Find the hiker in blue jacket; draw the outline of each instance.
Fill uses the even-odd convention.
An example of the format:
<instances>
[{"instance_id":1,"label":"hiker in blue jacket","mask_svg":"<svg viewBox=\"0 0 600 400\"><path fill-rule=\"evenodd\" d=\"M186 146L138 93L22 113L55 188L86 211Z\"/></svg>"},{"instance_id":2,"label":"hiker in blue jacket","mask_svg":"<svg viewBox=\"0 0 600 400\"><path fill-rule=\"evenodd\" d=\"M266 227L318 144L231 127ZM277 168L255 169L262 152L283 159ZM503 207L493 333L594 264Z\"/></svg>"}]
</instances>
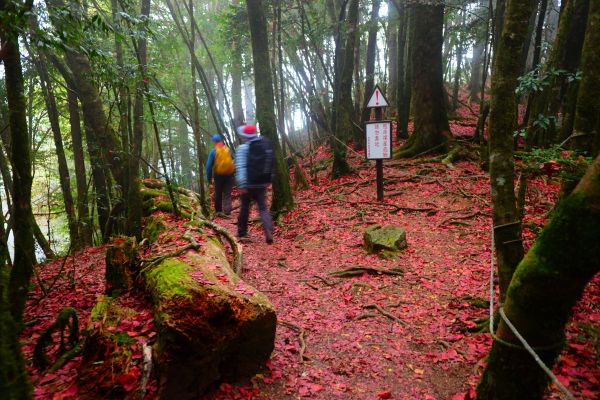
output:
<instances>
[{"instance_id":1,"label":"hiker in blue jacket","mask_svg":"<svg viewBox=\"0 0 600 400\"><path fill-rule=\"evenodd\" d=\"M247 229L250 205L253 199L258 205L267 244L273 243L273 224L271 215L267 207L266 195L268 186L270 185L274 162L274 155L272 146L269 140L258 136L255 125L247 124L237 128L237 132L243 143L237 148L235 157L236 171L236 182L240 193L241 203L237 224L237 236L242 239L249 238Z\"/></svg>"}]
</instances>

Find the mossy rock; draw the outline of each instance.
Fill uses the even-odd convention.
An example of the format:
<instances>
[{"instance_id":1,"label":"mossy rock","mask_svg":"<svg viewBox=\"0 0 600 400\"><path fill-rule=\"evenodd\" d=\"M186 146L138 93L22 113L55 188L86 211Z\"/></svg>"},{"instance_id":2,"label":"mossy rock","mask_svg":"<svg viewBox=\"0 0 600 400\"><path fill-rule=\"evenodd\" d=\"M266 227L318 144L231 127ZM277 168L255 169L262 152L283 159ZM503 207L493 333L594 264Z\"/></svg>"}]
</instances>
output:
<instances>
[{"instance_id":1,"label":"mossy rock","mask_svg":"<svg viewBox=\"0 0 600 400\"><path fill-rule=\"evenodd\" d=\"M365 248L369 253L374 253L384 251L387 255L390 252L396 252L406 248L407 247L406 232L402 227L395 225L373 225L365 230L363 236Z\"/></svg>"}]
</instances>

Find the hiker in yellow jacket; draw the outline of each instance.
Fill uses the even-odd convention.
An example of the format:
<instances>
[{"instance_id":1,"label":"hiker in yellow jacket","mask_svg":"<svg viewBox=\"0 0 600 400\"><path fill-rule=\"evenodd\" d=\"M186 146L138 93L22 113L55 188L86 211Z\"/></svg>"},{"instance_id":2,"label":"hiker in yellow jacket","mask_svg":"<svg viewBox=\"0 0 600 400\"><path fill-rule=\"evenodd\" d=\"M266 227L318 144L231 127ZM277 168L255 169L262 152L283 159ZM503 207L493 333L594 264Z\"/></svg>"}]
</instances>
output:
<instances>
[{"instance_id":1,"label":"hiker in yellow jacket","mask_svg":"<svg viewBox=\"0 0 600 400\"><path fill-rule=\"evenodd\" d=\"M206 167L206 174L209 184L211 183L214 175L215 188L214 186L214 207L216 215L223 216L229 216L232 208L232 202L231 195L234 178L235 165L233 159L230 149L224 143L221 136L215 133L212 137L214 145L209 154Z\"/></svg>"}]
</instances>

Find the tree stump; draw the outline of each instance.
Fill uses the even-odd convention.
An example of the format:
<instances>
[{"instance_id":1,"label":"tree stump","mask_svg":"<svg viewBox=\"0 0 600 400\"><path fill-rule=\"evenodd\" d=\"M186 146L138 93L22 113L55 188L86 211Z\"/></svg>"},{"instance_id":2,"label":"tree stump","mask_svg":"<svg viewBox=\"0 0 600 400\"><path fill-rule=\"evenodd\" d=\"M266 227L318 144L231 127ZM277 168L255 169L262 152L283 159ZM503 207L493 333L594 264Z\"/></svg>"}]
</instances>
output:
<instances>
[{"instance_id":1,"label":"tree stump","mask_svg":"<svg viewBox=\"0 0 600 400\"><path fill-rule=\"evenodd\" d=\"M135 237L119 236L114 238L111 243L107 248L105 261L106 263L106 294L110 296L115 297L128 290L133 286L133 275L137 261L137 243Z\"/></svg>"}]
</instances>

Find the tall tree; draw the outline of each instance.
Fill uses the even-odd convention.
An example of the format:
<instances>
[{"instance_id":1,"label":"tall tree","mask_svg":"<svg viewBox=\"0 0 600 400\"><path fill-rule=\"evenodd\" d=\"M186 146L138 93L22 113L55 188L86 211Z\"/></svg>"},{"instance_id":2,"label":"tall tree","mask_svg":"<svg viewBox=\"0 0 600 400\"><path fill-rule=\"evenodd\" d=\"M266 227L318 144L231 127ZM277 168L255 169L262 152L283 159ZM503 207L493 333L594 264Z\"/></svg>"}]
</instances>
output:
<instances>
[{"instance_id":1,"label":"tall tree","mask_svg":"<svg viewBox=\"0 0 600 400\"><path fill-rule=\"evenodd\" d=\"M388 47L388 78L389 82L386 90L388 99L392 105L395 103L396 99L398 80L398 35L399 17L398 10L393 2L396 0L388 0L387 4L388 10L388 23L386 35Z\"/></svg>"},{"instance_id":2,"label":"tall tree","mask_svg":"<svg viewBox=\"0 0 600 400\"><path fill-rule=\"evenodd\" d=\"M347 22L340 27L336 42L335 69L332 118L333 122L333 131L331 137L331 147L333 151L332 177L337 178L351 172L346 159L346 143L354 128L352 127L353 116L352 91L352 76L354 69L354 54L358 33L358 22L359 0L350 0L348 5ZM343 10L339 15L343 15Z\"/></svg>"},{"instance_id":3,"label":"tall tree","mask_svg":"<svg viewBox=\"0 0 600 400\"><path fill-rule=\"evenodd\" d=\"M517 208L514 187L513 134L517 126L516 114L517 106L517 97L514 92L521 69L520 58L513 55L521 53L526 38L528 23L535 6L535 0L510 0L507 7L501 36L498 40L493 64L489 132L489 142L490 178L493 209L494 238L496 249L500 290L500 301L503 302L511 278L516 267L523 257L523 246L521 240L521 221Z\"/></svg>"},{"instance_id":4,"label":"tall tree","mask_svg":"<svg viewBox=\"0 0 600 400\"><path fill-rule=\"evenodd\" d=\"M509 286L504 307L505 314L520 334L536 351L541 360L550 367L554 364L562 349L565 339L565 326L571 316L572 308L581 296L586 285L600 269L600 170L600 155L594 162L571 195L561 201L550 222L544 229L517 269ZM496 334L499 339L494 342L487 358L487 365L477 389L477 399L482 400L542 399L549 379L530 354L524 349L506 322L501 319ZM509 6L507 18L511 15Z\"/></svg>"},{"instance_id":5,"label":"tall tree","mask_svg":"<svg viewBox=\"0 0 600 400\"><path fill-rule=\"evenodd\" d=\"M40 83L46 106L48 117L53 135L58 164L60 184L67 218L71 248L76 249L81 248L78 225L75 215L75 210L70 181L70 175L64 149L62 134L59 118L59 112L53 86L47 66L47 61L41 54L37 55L32 54L40 79ZM31 48L28 44L27 49L31 54Z\"/></svg>"},{"instance_id":6,"label":"tall tree","mask_svg":"<svg viewBox=\"0 0 600 400\"><path fill-rule=\"evenodd\" d=\"M445 101L446 97L443 84L442 49L443 40L444 4L437 1L430 1L423 3L413 4L410 25L412 84L414 111L414 132L410 137L405 145L394 153L394 158L411 157L427 151L434 151L443 152L447 150L447 144L450 134Z\"/></svg>"},{"instance_id":7,"label":"tall tree","mask_svg":"<svg viewBox=\"0 0 600 400\"><path fill-rule=\"evenodd\" d=\"M31 10L33 2L28 0L23 9L19 9L16 2L5 0L0 0L0 11L3 15L3 22L8 22L0 26L0 45L4 70L8 108L8 120L11 142L11 162L13 170L13 201L12 214L14 242L14 259L10 274L6 264L6 250L0 253L0 396L9 399L25 399L32 398L17 333L22 321L22 316L33 270L34 254L34 241L32 228L31 193L32 178L31 169L31 143L27 128L26 110L22 69L18 38L20 29L24 24L23 13Z\"/></svg>"},{"instance_id":8,"label":"tall tree","mask_svg":"<svg viewBox=\"0 0 600 400\"><path fill-rule=\"evenodd\" d=\"M365 103L364 101L361 122L362 125L369 120L371 109L367 108L366 107L369 97L373 91L375 83L375 61L377 53L377 42L378 20L380 1L378 0L374 0L372 6L368 31L367 52L365 80ZM361 135L355 139L360 139L356 144L358 149L362 149L364 140L362 135Z\"/></svg>"},{"instance_id":9,"label":"tall tree","mask_svg":"<svg viewBox=\"0 0 600 400\"><path fill-rule=\"evenodd\" d=\"M412 91L412 80L410 64L408 47L407 43L408 39L408 31L409 13L404 0L400 0L397 11L399 16L398 35L398 59L397 61L398 69L396 101L397 107L397 138L408 138L408 125L410 113L410 106Z\"/></svg>"},{"instance_id":10,"label":"tall tree","mask_svg":"<svg viewBox=\"0 0 600 400\"><path fill-rule=\"evenodd\" d=\"M598 45L600 42L600 0L590 0L586 33L582 53L581 67L582 77L579 88L574 126L574 133L575 147L584 151L593 156L597 155L600 150L600 52Z\"/></svg>"},{"instance_id":11,"label":"tall tree","mask_svg":"<svg viewBox=\"0 0 600 400\"><path fill-rule=\"evenodd\" d=\"M271 209L273 213L279 214L291 209L293 205L293 199L289 179L289 175L278 136L274 110L274 98L270 58L268 45L267 24L262 0L247 0L248 19L250 28L253 58L253 65L255 82L256 104L256 112L261 134L271 140L273 144L276 158L275 177L273 184L273 195Z\"/></svg>"},{"instance_id":12,"label":"tall tree","mask_svg":"<svg viewBox=\"0 0 600 400\"><path fill-rule=\"evenodd\" d=\"M69 122L71 130L71 139L74 162L77 192L77 207L78 223L80 234L80 239L83 246L92 244L93 221L90 220L87 178L85 163L79 106L76 93L67 81L67 98L69 113Z\"/></svg>"}]
</instances>

